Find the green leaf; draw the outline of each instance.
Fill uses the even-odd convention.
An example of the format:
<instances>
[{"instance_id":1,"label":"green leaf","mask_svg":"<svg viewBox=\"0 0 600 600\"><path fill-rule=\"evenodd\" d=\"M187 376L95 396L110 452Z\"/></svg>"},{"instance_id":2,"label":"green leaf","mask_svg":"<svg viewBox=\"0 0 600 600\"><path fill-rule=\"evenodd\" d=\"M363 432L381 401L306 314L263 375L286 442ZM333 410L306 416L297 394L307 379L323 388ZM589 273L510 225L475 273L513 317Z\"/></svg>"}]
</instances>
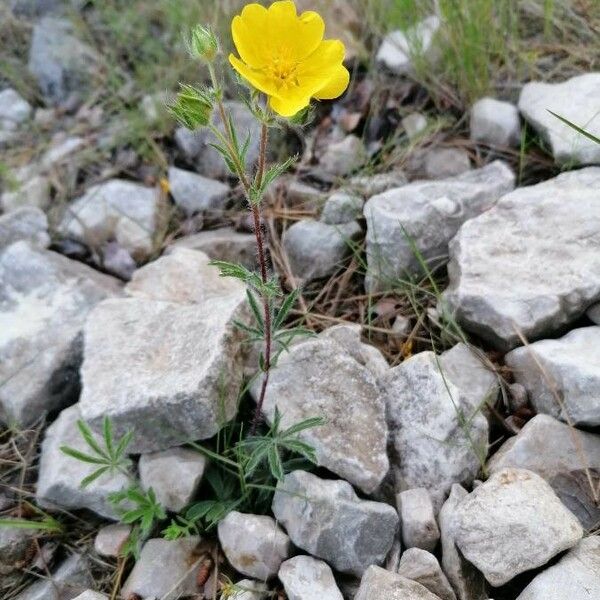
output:
<instances>
[{"instance_id":1,"label":"green leaf","mask_svg":"<svg viewBox=\"0 0 600 600\"><path fill-rule=\"evenodd\" d=\"M287 295L278 311L273 323L274 330L281 328L288 314L291 309L295 304L298 298L300 293L300 289L296 287L291 293Z\"/></svg>"},{"instance_id":2,"label":"green leaf","mask_svg":"<svg viewBox=\"0 0 600 600\"><path fill-rule=\"evenodd\" d=\"M312 417L301 421L298 423L290 427L281 433L281 437L289 437L297 434L302 431L316 427L323 426L326 422L323 417Z\"/></svg>"},{"instance_id":3,"label":"green leaf","mask_svg":"<svg viewBox=\"0 0 600 600\"><path fill-rule=\"evenodd\" d=\"M174 102L167 105L167 109L180 124L188 129L193 130L206 126L210 123L211 115L213 108L213 95L209 90L201 88L196 88L190 85L180 84L180 90Z\"/></svg>"},{"instance_id":4,"label":"green leaf","mask_svg":"<svg viewBox=\"0 0 600 600\"><path fill-rule=\"evenodd\" d=\"M85 488L89 485L94 481L107 472L111 470L109 466L105 466L98 469L83 479L80 484L80 488Z\"/></svg>"},{"instance_id":5,"label":"green leaf","mask_svg":"<svg viewBox=\"0 0 600 600\"><path fill-rule=\"evenodd\" d=\"M101 465L105 465L107 461L102 458L98 458L82 452L74 448L66 446L61 446L60 449L64 454L85 463Z\"/></svg>"},{"instance_id":6,"label":"green leaf","mask_svg":"<svg viewBox=\"0 0 600 600\"><path fill-rule=\"evenodd\" d=\"M112 422L106 415L103 420L103 434L106 447L109 456L114 457L113 439L112 428Z\"/></svg>"},{"instance_id":7,"label":"green leaf","mask_svg":"<svg viewBox=\"0 0 600 600\"><path fill-rule=\"evenodd\" d=\"M13 528L31 530L39 530L58 533L62 531L63 527L60 523L48 515L43 521L35 521L24 519L14 518L6 519L0 518L0 527Z\"/></svg>"},{"instance_id":8,"label":"green leaf","mask_svg":"<svg viewBox=\"0 0 600 600\"><path fill-rule=\"evenodd\" d=\"M77 423L78 428L81 434L88 446L94 450L98 455L103 457L106 459L110 459L109 455L102 449L96 440L94 435L88 425L82 420L78 420Z\"/></svg>"},{"instance_id":9,"label":"green leaf","mask_svg":"<svg viewBox=\"0 0 600 600\"><path fill-rule=\"evenodd\" d=\"M260 308L251 290L246 290L248 301L249 304L255 319L258 324L260 331L264 331L265 328L263 316Z\"/></svg>"},{"instance_id":10,"label":"green leaf","mask_svg":"<svg viewBox=\"0 0 600 600\"><path fill-rule=\"evenodd\" d=\"M117 445L115 452L115 458L120 459L124 455L126 450L129 446L133 438L133 431L127 431L123 436Z\"/></svg>"},{"instance_id":11,"label":"green leaf","mask_svg":"<svg viewBox=\"0 0 600 600\"><path fill-rule=\"evenodd\" d=\"M273 477L279 481L283 479L285 475L280 457L277 446L274 445L269 448L268 457L269 466Z\"/></svg>"}]
</instances>

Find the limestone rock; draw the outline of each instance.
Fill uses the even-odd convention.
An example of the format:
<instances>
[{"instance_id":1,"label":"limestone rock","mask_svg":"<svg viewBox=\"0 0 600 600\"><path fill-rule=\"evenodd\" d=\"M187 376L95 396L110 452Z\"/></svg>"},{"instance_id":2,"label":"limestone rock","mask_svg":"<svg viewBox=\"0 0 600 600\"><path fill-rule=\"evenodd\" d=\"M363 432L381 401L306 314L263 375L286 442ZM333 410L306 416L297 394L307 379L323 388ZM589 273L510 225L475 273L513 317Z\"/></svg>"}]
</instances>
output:
<instances>
[{"instance_id":1,"label":"limestone rock","mask_svg":"<svg viewBox=\"0 0 600 600\"><path fill-rule=\"evenodd\" d=\"M156 495L157 501L166 509L177 513L182 511L192 500L201 482L206 466L206 457L194 450L183 448L172 448L167 450L142 455L138 465L141 485L145 489L152 488Z\"/></svg>"},{"instance_id":2,"label":"limestone rock","mask_svg":"<svg viewBox=\"0 0 600 600\"><path fill-rule=\"evenodd\" d=\"M318 463L362 489L366 493L373 493L384 479L389 467L386 451L387 429L385 421L385 407L374 376L333 340L319 338L309 340L296 345L280 356L276 368L272 370L263 410L268 420L272 421L277 407L281 416L281 428L288 428L307 418L319 416L325 419L324 425L302 431L298 436L315 449ZM252 390L254 397L260 392L257 383Z\"/></svg>"},{"instance_id":3,"label":"limestone rock","mask_svg":"<svg viewBox=\"0 0 600 600\"><path fill-rule=\"evenodd\" d=\"M471 110L470 121L470 135L472 140L492 146L502 147L519 146L521 134L521 128L519 114L517 107L510 103L497 100L488 96L475 102Z\"/></svg>"},{"instance_id":4,"label":"limestone rock","mask_svg":"<svg viewBox=\"0 0 600 600\"><path fill-rule=\"evenodd\" d=\"M128 250L136 260L143 260L149 257L154 248L154 237L158 224L159 196L157 190L124 180L113 179L88 189L84 195L72 203L64 216L59 229L63 235L85 243L90 247L95 248L112 239Z\"/></svg>"},{"instance_id":5,"label":"limestone rock","mask_svg":"<svg viewBox=\"0 0 600 600\"><path fill-rule=\"evenodd\" d=\"M600 116L597 105L597 99L600 92L600 71L577 76L561 83L530 82L523 86L518 103L522 115L540 134L549 145L556 161L561 164L600 164L600 146L571 128L548 111L553 112L581 127L591 134L600 137Z\"/></svg>"},{"instance_id":6,"label":"limestone rock","mask_svg":"<svg viewBox=\"0 0 600 600\"><path fill-rule=\"evenodd\" d=\"M413 488L397 494L397 503L400 516L403 543L406 548L418 548L429 551L434 551L440 538L440 534L434 512L434 508L428 491L423 488Z\"/></svg>"},{"instance_id":7,"label":"limestone rock","mask_svg":"<svg viewBox=\"0 0 600 600\"><path fill-rule=\"evenodd\" d=\"M76 401L79 388L78 368L81 360L81 330L88 313L97 302L119 293L119 286L115 280L58 254L35 247L24 241L19 241L0 252L0 378L3 382L0 392L0 420L22 426L31 424L45 413L56 411Z\"/></svg>"},{"instance_id":8,"label":"limestone rock","mask_svg":"<svg viewBox=\"0 0 600 600\"><path fill-rule=\"evenodd\" d=\"M121 550L131 534L131 526L126 524L117 523L117 524L106 525L99 530L94 541L94 550L101 556L117 557L121 554Z\"/></svg>"},{"instance_id":9,"label":"limestone rock","mask_svg":"<svg viewBox=\"0 0 600 600\"><path fill-rule=\"evenodd\" d=\"M414 547L408 549L402 554L398 571L399 574L420 584L427 588L431 593L443 600L456 600L456 596L446 576L443 572L438 561L433 554L422 549Z\"/></svg>"},{"instance_id":10,"label":"limestone rock","mask_svg":"<svg viewBox=\"0 0 600 600\"><path fill-rule=\"evenodd\" d=\"M427 262L438 263L448 254L448 244L464 222L477 216L492 207L499 198L514 187L514 174L504 163L497 161L485 167L454 178L436 182L415 182L370 198L365 205L364 212L367 223L367 258L369 269L365 285L369 291L383 286L388 280L403 276L407 273L421 272L421 266L412 246L411 240Z\"/></svg>"},{"instance_id":11,"label":"limestone rock","mask_svg":"<svg viewBox=\"0 0 600 600\"><path fill-rule=\"evenodd\" d=\"M218 524L218 538L224 553L231 565L240 573L261 580L266 580L276 575L283 561L291 556L291 545L288 537L271 517L248 514L232 511Z\"/></svg>"},{"instance_id":12,"label":"limestone rock","mask_svg":"<svg viewBox=\"0 0 600 600\"><path fill-rule=\"evenodd\" d=\"M102 267L108 272L126 281L130 280L137 267L136 263L128 250L120 245L118 242L112 241L104 245L101 251L102 255Z\"/></svg>"},{"instance_id":13,"label":"limestone rock","mask_svg":"<svg viewBox=\"0 0 600 600\"><path fill-rule=\"evenodd\" d=\"M337 225L347 223L354 221L362 216L363 201L362 197L343 191L338 191L331 195L325 203L321 217L322 222L332 225Z\"/></svg>"},{"instance_id":14,"label":"limestone rock","mask_svg":"<svg viewBox=\"0 0 600 600\"><path fill-rule=\"evenodd\" d=\"M390 428L390 440L393 445L398 472L400 489L425 488L430 491L435 509L439 508L453 483L461 482L467 485L473 481L481 466L480 460L487 455L488 425L484 416L472 407L469 399L454 383L444 376L434 352L421 352L393 368L380 381L386 399L388 424Z\"/></svg>"},{"instance_id":15,"label":"limestone rock","mask_svg":"<svg viewBox=\"0 0 600 600\"><path fill-rule=\"evenodd\" d=\"M362 578L359 590L354 600L398 600L439 600L439 597L433 594L425 587L421 584L395 573L390 572L376 566L370 566L366 571Z\"/></svg>"},{"instance_id":16,"label":"limestone rock","mask_svg":"<svg viewBox=\"0 0 600 600\"><path fill-rule=\"evenodd\" d=\"M48 149L41 158L40 163L43 170L49 170L57 167L64 163L69 159L69 162L73 162L75 154L84 149L87 143L85 139L79 136L72 136L66 137L60 133L52 142Z\"/></svg>"},{"instance_id":17,"label":"limestone rock","mask_svg":"<svg viewBox=\"0 0 600 600\"><path fill-rule=\"evenodd\" d=\"M381 173L373 175L359 175L351 178L349 184L349 188L353 191L360 194L365 198L369 198L373 196L387 191L394 188L401 187L407 183L407 179L405 173L399 170Z\"/></svg>"},{"instance_id":18,"label":"limestone rock","mask_svg":"<svg viewBox=\"0 0 600 600\"><path fill-rule=\"evenodd\" d=\"M321 600L344 600L335 580L331 568L324 562L311 557L301 555L290 559L281 564L278 576L283 584L288 600L313 600L317 597Z\"/></svg>"},{"instance_id":19,"label":"limestone rock","mask_svg":"<svg viewBox=\"0 0 600 600\"><path fill-rule=\"evenodd\" d=\"M558 340L542 340L514 350L506 355L505 362L513 371L516 381L525 387L530 401L538 413L549 414L566 422L591 427L600 425L600 326L593 326L573 330Z\"/></svg>"},{"instance_id":20,"label":"limestone rock","mask_svg":"<svg viewBox=\"0 0 600 600\"><path fill-rule=\"evenodd\" d=\"M600 325L600 304L595 304L591 307L590 307L587 313L588 318L595 323L595 324Z\"/></svg>"},{"instance_id":21,"label":"limestone rock","mask_svg":"<svg viewBox=\"0 0 600 600\"><path fill-rule=\"evenodd\" d=\"M125 599L136 593L143 598L152 597L157 597L163 600L175 600L183 596L193 595L199 592L196 582L196 576L201 560L195 551L200 541L197 535L175 540L168 540L160 538L148 540L143 546L140 556L120 592Z\"/></svg>"},{"instance_id":22,"label":"limestone rock","mask_svg":"<svg viewBox=\"0 0 600 600\"><path fill-rule=\"evenodd\" d=\"M293 543L314 556L326 561L339 571L360 576L369 565L382 563L392 545L398 526L398 516L395 510L387 504L359 499L348 482L341 480L325 480L304 471L295 471L285 476L284 480L278 483L272 506L274 516L286 529Z\"/></svg>"},{"instance_id":23,"label":"limestone rock","mask_svg":"<svg viewBox=\"0 0 600 600\"><path fill-rule=\"evenodd\" d=\"M0 129L11 129L15 128L22 123L26 121L31 117L32 109L31 105L12 88L8 88L0 91Z\"/></svg>"},{"instance_id":24,"label":"limestone rock","mask_svg":"<svg viewBox=\"0 0 600 600\"><path fill-rule=\"evenodd\" d=\"M467 221L450 244L449 286L442 296L441 308L453 312L460 325L503 349L510 349L522 343L517 331L530 341L557 332L584 313L588 306L600 297L600 255L597 250L600 233L600 168L590 168L564 173L541 184L517 189L501 198L494 207L478 217Z\"/></svg>"},{"instance_id":25,"label":"limestone rock","mask_svg":"<svg viewBox=\"0 0 600 600\"><path fill-rule=\"evenodd\" d=\"M351 244L361 233L361 228L357 222L352 222L339 225L331 225L318 221L306 219L296 222L283 233L283 245L288 257L292 274L302 280L309 280L329 276L335 272L352 252Z\"/></svg>"},{"instance_id":26,"label":"limestone rock","mask_svg":"<svg viewBox=\"0 0 600 600\"><path fill-rule=\"evenodd\" d=\"M43 248L47 247L50 243L50 238L48 232L48 221L44 212L37 208L31 207L23 207L4 215L0 216L0 250L19 240L25 240L36 246Z\"/></svg>"},{"instance_id":27,"label":"limestone rock","mask_svg":"<svg viewBox=\"0 0 600 600\"><path fill-rule=\"evenodd\" d=\"M545 564L553 557L577 544L582 537L583 531L576 517L562 504L549 485L539 476L529 470L508 468L497 472L465 498L457 507L455 537L457 546L465 557L480 570L491 585L500 587L519 574Z\"/></svg>"},{"instance_id":28,"label":"limestone rock","mask_svg":"<svg viewBox=\"0 0 600 600\"><path fill-rule=\"evenodd\" d=\"M108 597L106 595L90 590L86 590L81 594L77 596L74 600L107 600Z\"/></svg>"},{"instance_id":29,"label":"limestone rock","mask_svg":"<svg viewBox=\"0 0 600 600\"><path fill-rule=\"evenodd\" d=\"M43 210L49 207L50 199L50 184L47 177L39 175L28 176L25 181L20 181L17 176L17 188L13 190L8 190L2 193L0 197L0 206L6 212L17 210L23 207L35 207Z\"/></svg>"},{"instance_id":30,"label":"limestone rock","mask_svg":"<svg viewBox=\"0 0 600 600\"><path fill-rule=\"evenodd\" d=\"M319 163L326 173L338 177L342 177L349 174L365 164L368 158L366 150L361 139L354 135L348 135L342 140L329 145L321 157Z\"/></svg>"},{"instance_id":31,"label":"limestone rock","mask_svg":"<svg viewBox=\"0 0 600 600\"><path fill-rule=\"evenodd\" d=\"M316 188L294 179L287 186L287 204L295 209L302 208L306 210L319 211L323 208L327 198L327 194Z\"/></svg>"},{"instance_id":32,"label":"limestone rock","mask_svg":"<svg viewBox=\"0 0 600 600\"><path fill-rule=\"evenodd\" d=\"M231 596L231 600L267 600L268 596L268 588L264 583L246 579L236 582L236 589Z\"/></svg>"},{"instance_id":33,"label":"limestone rock","mask_svg":"<svg viewBox=\"0 0 600 600\"><path fill-rule=\"evenodd\" d=\"M174 167L170 167L168 173L169 187L176 204L182 208L188 215L198 212L212 210L223 211L225 202L230 190L229 186L219 181L202 176L195 173Z\"/></svg>"},{"instance_id":34,"label":"limestone rock","mask_svg":"<svg viewBox=\"0 0 600 600\"><path fill-rule=\"evenodd\" d=\"M433 148L424 152L422 159L422 165L423 175L426 179L441 180L465 174L471 170L471 164L469 155L465 150L458 148Z\"/></svg>"},{"instance_id":35,"label":"limestone rock","mask_svg":"<svg viewBox=\"0 0 600 600\"><path fill-rule=\"evenodd\" d=\"M426 130L428 122L426 117L422 113L413 112L402 119L401 124L407 135L409 140L413 141L416 139Z\"/></svg>"}]
</instances>

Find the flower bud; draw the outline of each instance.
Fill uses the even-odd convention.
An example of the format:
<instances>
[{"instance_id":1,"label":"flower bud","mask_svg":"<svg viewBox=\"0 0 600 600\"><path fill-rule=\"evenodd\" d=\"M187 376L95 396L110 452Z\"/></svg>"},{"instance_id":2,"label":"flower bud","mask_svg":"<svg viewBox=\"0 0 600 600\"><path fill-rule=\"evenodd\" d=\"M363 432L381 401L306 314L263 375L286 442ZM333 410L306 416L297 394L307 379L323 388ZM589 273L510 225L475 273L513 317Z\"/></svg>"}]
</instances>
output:
<instances>
[{"instance_id":1,"label":"flower bud","mask_svg":"<svg viewBox=\"0 0 600 600\"><path fill-rule=\"evenodd\" d=\"M207 62L212 62L218 53L219 47L219 43L217 37L209 27L198 25L192 29L188 44L189 50L191 54Z\"/></svg>"},{"instance_id":2,"label":"flower bud","mask_svg":"<svg viewBox=\"0 0 600 600\"><path fill-rule=\"evenodd\" d=\"M213 100L211 91L195 88L193 86L180 84L181 90L174 101L168 107L169 111L178 121L183 126L191 130L208 125L210 121L213 108Z\"/></svg>"}]
</instances>

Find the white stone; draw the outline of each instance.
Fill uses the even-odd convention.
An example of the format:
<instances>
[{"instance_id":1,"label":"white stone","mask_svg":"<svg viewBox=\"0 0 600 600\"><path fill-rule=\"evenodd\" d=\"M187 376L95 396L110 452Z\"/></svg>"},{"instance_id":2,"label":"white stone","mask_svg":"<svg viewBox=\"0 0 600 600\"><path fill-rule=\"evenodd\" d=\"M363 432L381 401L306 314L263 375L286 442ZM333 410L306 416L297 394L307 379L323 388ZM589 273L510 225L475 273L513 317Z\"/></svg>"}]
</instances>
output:
<instances>
[{"instance_id":1,"label":"white stone","mask_svg":"<svg viewBox=\"0 0 600 600\"><path fill-rule=\"evenodd\" d=\"M600 137L600 117L597 100L600 93L600 72L593 72L574 77L561 83L531 82L523 86L518 105L523 117L536 129L549 145L556 161L561 164L600 164L600 145L579 133L554 116L551 111L570 121L596 137Z\"/></svg>"},{"instance_id":2,"label":"white stone","mask_svg":"<svg viewBox=\"0 0 600 600\"><path fill-rule=\"evenodd\" d=\"M402 555L397 573L422 585L442 600L456 600L456 596L447 578L443 572L438 561L434 555L427 551L419 548L409 548Z\"/></svg>"},{"instance_id":3,"label":"white stone","mask_svg":"<svg viewBox=\"0 0 600 600\"><path fill-rule=\"evenodd\" d=\"M0 252L0 379L3 383L0 389L0 421L23 427L34 422L43 415L60 409L76 401L79 390L78 369L81 359L81 331L85 320L92 307L105 298L120 294L117 281L82 264L68 259L58 254L35 247L24 241L19 241Z\"/></svg>"},{"instance_id":4,"label":"white stone","mask_svg":"<svg viewBox=\"0 0 600 600\"><path fill-rule=\"evenodd\" d=\"M448 244L464 222L477 216L492 207L503 194L513 189L515 178L511 170L502 162L496 161L485 167L454 178L436 182L415 182L370 198L365 205L364 214L367 224L367 253L368 271L365 284L367 289L373 291L408 273L422 273L420 262L414 251L413 243L427 263L439 264L448 253Z\"/></svg>"},{"instance_id":5,"label":"white stone","mask_svg":"<svg viewBox=\"0 0 600 600\"><path fill-rule=\"evenodd\" d=\"M407 179L405 173L399 170L388 172L372 175L359 175L351 178L349 184L349 188L353 191L360 194L366 198L382 193L394 188L401 187L407 183Z\"/></svg>"},{"instance_id":6,"label":"white stone","mask_svg":"<svg viewBox=\"0 0 600 600\"><path fill-rule=\"evenodd\" d=\"M473 141L493 146L501 147L520 146L521 128L519 114L517 107L509 102L504 102L490 97L486 97L475 102L471 109L470 122L470 136Z\"/></svg>"},{"instance_id":7,"label":"white stone","mask_svg":"<svg viewBox=\"0 0 600 600\"><path fill-rule=\"evenodd\" d=\"M82 149L86 146L86 142L84 138L77 136L71 136L64 139L61 137L54 141L42 157L40 163L43 169L48 170L59 165L74 154Z\"/></svg>"},{"instance_id":8,"label":"white stone","mask_svg":"<svg viewBox=\"0 0 600 600\"><path fill-rule=\"evenodd\" d=\"M355 600L439 600L438 596L434 595L425 587L421 584L395 573L390 572L376 566L370 566L366 571L362 578L360 587L354 599Z\"/></svg>"},{"instance_id":9,"label":"white stone","mask_svg":"<svg viewBox=\"0 0 600 600\"><path fill-rule=\"evenodd\" d=\"M294 179L287 186L287 203L291 208L298 209L302 209L316 211L321 211L327 199L328 195L319 189Z\"/></svg>"},{"instance_id":10,"label":"white stone","mask_svg":"<svg viewBox=\"0 0 600 600\"><path fill-rule=\"evenodd\" d=\"M360 576L371 564L381 564L392 546L398 526L398 513L387 504L359 499L349 483L342 480L325 480L304 471L294 471L279 482L273 499L272 510L277 521L283 525L294 544L314 556L326 560L335 570Z\"/></svg>"},{"instance_id":11,"label":"white stone","mask_svg":"<svg viewBox=\"0 0 600 600\"><path fill-rule=\"evenodd\" d=\"M33 245L43 248L47 247L50 243L50 237L48 233L48 221L44 212L37 208L33 207L23 207L1 216L0 217L0 250L20 240L24 240L29 242Z\"/></svg>"},{"instance_id":12,"label":"white stone","mask_svg":"<svg viewBox=\"0 0 600 600\"><path fill-rule=\"evenodd\" d=\"M100 556L117 557L121 555L122 548L127 541L131 533L131 525L118 523L104 526L98 532L94 541L94 549Z\"/></svg>"},{"instance_id":13,"label":"white stone","mask_svg":"<svg viewBox=\"0 0 600 600\"><path fill-rule=\"evenodd\" d=\"M600 237L600 168L591 167L577 171L567 172L538 185L520 188L504 196L487 212L465 223L450 244L449 285L442 297L441 309L453 312L459 324L503 349L510 349L522 343L518 332L531 341L556 332L582 315L589 306L600 297L600 254L597 250Z\"/></svg>"},{"instance_id":14,"label":"white stone","mask_svg":"<svg viewBox=\"0 0 600 600\"><path fill-rule=\"evenodd\" d=\"M5 212L13 211L26 206L32 206L43 210L49 207L50 201L50 184L48 179L43 176L36 175L23 182L17 182L17 188L13 190L3 192L0 198L0 205Z\"/></svg>"},{"instance_id":15,"label":"white stone","mask_svg":"<svg viewBox=\"0 0 600 600\"><path fill-rule=\"evenodd\" d=\"M291 546L289 538L271 517L240 513L232 510L218 525L218 536L221 547L230 564L240 573L261 580L266 580L276 575L283 561L291 556Z\"/></svg>"},{"instance_id":16,"label":"white stone","mask_svg":"<svg viewBox=\"0 0 600 600\"><path fill-rule=\"evenodd\" d=\"M440 532L435 518L434 509L429 492L423 488L414 488L397 494L397 504L400 517L403 544L407 548L418 548L432 552L440 539Z\"/></svg>"},{"instance_id":17,"label":"white stone","mask_svg":"<svg viewBox=\"0 0 600 600\"><path fill-rule=\"evenodd\" d=\"M12 88L8 88L0 91L0 128L4 129L6 128L10 129L26 121L31 117L32 109L31 105Z\"/></svg>"},{"instance_id":18,"label":"white stone","mask_svg":"<svg viewBox=\"0 0 600 600\"><path fill-rule=\"evenodd\" d=\"M379 381L386 399L388 424L390 429L390 441L394 451L392 462L398 467L397 484L400 489L426 488L430 493L437 512L453 483L459 482L469 485L476 477L487 454L488 432L488 421L471 403L469 398L449 379L440 370L439 360L433 352L421 352L393 368Z\"/></svg>"},{"instance_id":19,"label":"white stone","mask_svg":"<svg viewBox=\"0 0 600 600\"><path fill-rule=\"evenodd\" d=\"M538 413L545 413L572 424L592 427L600 425L600 326L591 326L573 330L561 338L554 340L542 340L514 350L506 355L505 362L512 370L516 381L525 387L530 401Z\"/></svg>"},{"instance_id":20,"label":"white stone","mask_svg":"<svg viewBox=\"0 0 600 600\"><path fill-rule=\"evenodd\" d=\"M549 485L539 476L529 470L508 468L497 472L465 498L457 507L455 541L463 556L477 567L492 586L502 586L520 573L542 566L559 553L576 545L582 537L583 531L577 518L562 504Z\"/></svg>"},{"instance_id":21,"label":"white stone","mask_svg":"<svg viewBox=\"0 0 600 600\"><path fill-rule=\"evenodd\" d=\"M266 584L251 580L245 579L236 583L236 589L229 598L232 600L267 600L268 596L268 588Z\"/></svg>"},{"instance_id":22,"label":"white stone","mask_svg":"<svg viewBox=\"0 0 600 600\"><path fill-rule=\"evenodd\" d=\"M348 223L354 221L362 216L362 211L364 202L362 197L343 191L337 191L328 198L324 206L321 216L321 221L328 224L333 225Z\"/></svg>"},{"instance_id":23,"label":"white stone","mask_svg":"<svg viewBox=\"0 0 600 600\"><path fill-rule=\"evenodd\" d=\"M368 158L366 150L361 139L354 135L348 135L341 141L329 144L319 161L320 166L329 174L338 177L342 177L356 170L367 162Z\"/></svg>"},{"instance_id":24,"label":"white stone","mask_svg":"<svg viewBox=\"0 0 600 600\"><path fill-rule=\"evenodd\" d=\"M90 590L86 590L81 594L77 596L74 600L107 600L108 597L106 595Z\"/></svg>"},{"instance_id":25,"label":"white stone","mask_svg":"<svg viewBox=\"0 0 600 600\"><path fill-rule=\"evenodd\" d=\"M309 556L300 555L288 560L281 564L278 576L284 587L288 600L340 600L344 600L335 580L331 568L324 562Z\"/></svg>"},{"instance_id":26,"label":"white stone","mask_svg":"<svg viewBox=\"0 0 600 600\"><path fill-rule=\"evenodd\" d=\"M590 600L594 598L600 598L600 536L596 535L584 539L564 556L557 564L545 570L536 576L526 588L522 591L516 600Z\"/></svg>"},{"instance_id":27,"label":"white stone","mask_svg":"<svg viewBox=\"0 0 600 600\"><path fill-rule=\"evenodd\" d=\"M464 149L458 148L437 148L435 147L425 151L422 157L422 168L425 179L441 180L462 175L471 171L471 163L469 155Z\"/></svg>"},{"instance_id":28,"label":"white stone","mask_svg":"<svg viewBox=\"0 0 600 600\"><path fill-rule=\"evenodd\" d=\"M413 141L416 139L426 130L428 122L426 117L420 113L414 112L408 115L401 120L401 124L407 135L409 140Z\"/></svg>"},{"instance_id":29,"label":"white stone","mask_svg":"<svg viewBox=\"0 0 600 600\"><path fill-rule=\"evenodd\" d=\"M114 238L120 245L128 250L136 260L146 259L154 249L154 237L158 224L159 196L157 190L124 180L113 179L101 184L93 186L81 197L72 203L64 216L59 229L66 236L82 242L93 248L97 247Z\"/></svg>"},{"instance_id":30,"label":"white stone","mask_svg":"<svg viewBox=\"0 0 600 600\"><path fill-rule=\"evenodd\" d=\"M170 191L176 204L180 207L189 215L203 211L215 211L222 212L225 207L225 201L230 191L229 186L217 180L207 178L190 171L186 171L175 167L170 167L168 173Z\"/></svg>"}]
</instances>

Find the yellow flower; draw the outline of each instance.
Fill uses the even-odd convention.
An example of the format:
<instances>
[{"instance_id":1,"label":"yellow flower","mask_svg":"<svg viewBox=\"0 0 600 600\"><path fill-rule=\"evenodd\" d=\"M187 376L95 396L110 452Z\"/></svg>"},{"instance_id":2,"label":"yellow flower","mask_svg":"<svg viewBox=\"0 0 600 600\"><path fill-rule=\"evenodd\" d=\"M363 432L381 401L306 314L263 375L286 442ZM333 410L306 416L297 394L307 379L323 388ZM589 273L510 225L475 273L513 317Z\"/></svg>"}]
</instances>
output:
<instances>
[{"instance_id":1,"label":"yellow flower","mask_svg":"<svg viewBox=\"0 0 600 600\"><path fill-rule=\"evenodd\" d=\"M268 9L256 3L245 6L241 14L234 18L232 24L233 39L241 60L231 53L229 60L236 71L254 87L268 96L270 105L275 112L284 117L291 117L309 105L311 98L322 99L333 99L338 97L348 88L349 72L343 65L345 50L343 43L338 40L323 40L325 25L320 15L312 11L307 11L298 16L295 4L292 0L275 1Z\"/></svg>"}]
</instances>

